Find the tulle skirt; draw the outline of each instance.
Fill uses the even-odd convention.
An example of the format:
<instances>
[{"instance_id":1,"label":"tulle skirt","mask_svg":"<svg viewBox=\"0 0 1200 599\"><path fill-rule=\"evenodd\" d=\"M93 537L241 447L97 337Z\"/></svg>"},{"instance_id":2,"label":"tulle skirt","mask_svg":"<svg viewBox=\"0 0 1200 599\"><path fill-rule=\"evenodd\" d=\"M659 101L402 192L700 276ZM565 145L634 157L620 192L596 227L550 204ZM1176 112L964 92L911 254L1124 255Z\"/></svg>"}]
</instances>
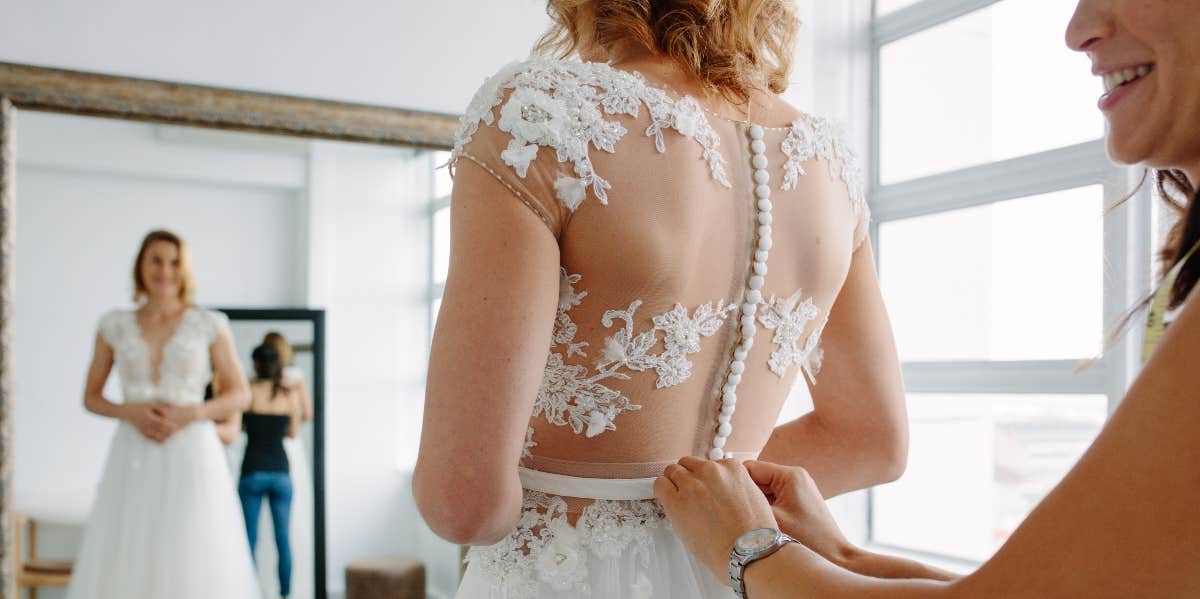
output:
<instances>
[{"instance_id":1,"label":"tulle skirt","mask_svg":"<svg viewBox=\"0 0 1200 599\"><path fill-rule=\"evenodd\" d=\"M133 426L121 422L113 439L66 596L71 599L259 599L259 595L240 508L222 448L211 421L190 424L161 446L144 438Z\"/></svg>"},{"instance_id":2,"label":"tulle skirt","mask_svg":"<svg viewBox=\"0 0 1200 599\"><path fill-rule=\"evenodd\" d=\"M469 563L456 597L460 599L548 599L584 597L634 599L733 599L733 592L691 556L667 522L651 491L652 479L587 479L550 474L521 469L525 497L520 525L504 540L493 546L472 548L468 555Z\"/></svg>"}]
</instances>

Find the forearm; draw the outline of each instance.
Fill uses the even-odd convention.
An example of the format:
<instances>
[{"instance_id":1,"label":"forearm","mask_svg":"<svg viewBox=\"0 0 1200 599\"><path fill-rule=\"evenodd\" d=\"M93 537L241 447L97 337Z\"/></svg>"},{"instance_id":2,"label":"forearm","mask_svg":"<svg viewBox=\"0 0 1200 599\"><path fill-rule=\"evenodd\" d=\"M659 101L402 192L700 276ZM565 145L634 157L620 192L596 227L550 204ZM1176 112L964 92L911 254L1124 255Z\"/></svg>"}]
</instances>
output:
<instances>
[{"instance_id":1,"label":"forearm","mask_svg":"<svg viewBox=\"0 0 1200 599\"><path fill-rule=\"evenodd\" d=\"M751 564L744 573L747 597L754 599L943 599L950 597L951 589L948 583L923 580L888 580L869 577L842 569L800 545L790 543L773 555Z\"/></svg>"},{"instance_id":2,"label":"forearm","mask_svg":"<svg viewBox=\"0 0 1200 599\"><path fill-rule=\"evenodd\" d=\"M803 466L815 481L823 496L828 498L895 480L903 469L903 459L897 457L886 442L876 438L865 438L828 425L815 410L798 419L777 427L759 456L759 460L792 466Z\"/></svg>"},{"instance_id":3,"label":"forearm","mask_svg":"<svg viewBox=\"0 0 1200 599\"><path fill-rule=\"evenodd\" d=\"M121 420L127 420L128 406L124 404L120 404L112 402L103 397L102 393L91 393L85 394L84 401L84 405L86 410L99 416Z\"/></svg>"},{"instance_id":4,"label":"forearm","mask_svg":"<svg viewBox=\"0 0 1200 599\"><path fill-rule=\"evenodd\" d=\"M234 387L199 405L196 410L196 420L208 420L221 421L246 410L249 403L249 391L244 387Z\"/></svg>"},{"instance_id":5,"label":"forearm","mask_svg":"<svg viewBox=\"0 0 1200 599\"><path fill-rule=\"evenodd\" d=\"M908 559L869 552L858 548L853 548L847 552L837 564L853 572L866 576L884 579L910 579L931 580L949 582L959 579L959 575Z\"/></svg>"}]
</instances>

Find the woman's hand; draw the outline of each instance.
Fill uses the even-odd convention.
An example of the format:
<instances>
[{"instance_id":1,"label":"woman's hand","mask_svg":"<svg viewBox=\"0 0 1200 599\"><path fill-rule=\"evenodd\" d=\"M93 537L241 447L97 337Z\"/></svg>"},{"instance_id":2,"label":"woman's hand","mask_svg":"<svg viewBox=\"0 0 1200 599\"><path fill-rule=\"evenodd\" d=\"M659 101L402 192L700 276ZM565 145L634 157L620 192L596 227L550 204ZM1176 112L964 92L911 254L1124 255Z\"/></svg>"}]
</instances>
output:
<instances>
[{"instance_id":1,"label":"woman's hand","mask_svg":"<svg viewBox=\"0 0 1200 599\"><path fill-rule=\"evenodd\" d=\"M728 584L728 566L730 553L737 538L748 531L760 528L779 528L767 499L742 464L733 460L711 461L685 456L679 463L668 466L663 476L654 482L654 495L664 507L671 524L693 555L708 567L718 579Z\"/></svg>"},{"instance_id":2,"label":"woman's hand","mask_svg":"<svg viewBox=\"0 0 1200 599\"><path fill-rule=\"evenodd\" d=\"M197 405L187 405L161 404L161 414L177 428L175 429L181 429L194 422L200 419L201 413L201 406Z\"/></svg>"},{"instance_id":3,"label":"woman's hand","mask_svg":"<svg viewBox=\"0 0 1200 599\"><path fill-rule=\"evenodd\" d=\"M767 462L747 461L744 465L751 478L766 495L781 530L828 560L846 568L858 550L843 535L832 516L820 491L806 470L799 467L789 467Z\"/></svg>"},{"instance_id":4,"label":"woman's hand","mask_svg":"<svg viewBox=\"0 0 1200 599\"><path fill-rule=\"evenodd\" d=\"M142 403L128 404L124 406L124 420L130 423L147 439L162 444L178 430L179 426L166 417L165 404L149 403Z\"/></svg>"}]
</instances>

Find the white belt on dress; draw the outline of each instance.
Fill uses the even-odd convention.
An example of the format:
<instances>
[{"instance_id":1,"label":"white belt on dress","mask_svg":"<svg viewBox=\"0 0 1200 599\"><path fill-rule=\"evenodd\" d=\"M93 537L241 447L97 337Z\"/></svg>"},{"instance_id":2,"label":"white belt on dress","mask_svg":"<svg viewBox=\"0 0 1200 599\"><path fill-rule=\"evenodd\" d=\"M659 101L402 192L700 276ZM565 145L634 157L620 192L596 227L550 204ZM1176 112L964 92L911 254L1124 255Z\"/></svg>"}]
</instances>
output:
<instances>
[{"instance_id":1,"label":"white belt on dress","mask_svg":"<svg viewBox=\"0 0 1200 599\"><path fill-rule=\"evenodd\" d=\"M616 479L583 478L545 472L518 467L521 482L525 489L566 497L608 500L646 500L654 498L653 485L656 478Z\"/></svg>"},{"instance_id":2,"label":"white belt on dress","mask_svg":"<svg viewBox=\"0 0 1200 599\"><path fill-rule=\"evenodd\" d=\"M525 489L566 497L609 500L643 500L654 499L653 484L657 477L624 479L583 478L518 467L519 477ZM730 452L725 457L740 461L757 459L758 452Z\"/></svg>"}]
</instances>

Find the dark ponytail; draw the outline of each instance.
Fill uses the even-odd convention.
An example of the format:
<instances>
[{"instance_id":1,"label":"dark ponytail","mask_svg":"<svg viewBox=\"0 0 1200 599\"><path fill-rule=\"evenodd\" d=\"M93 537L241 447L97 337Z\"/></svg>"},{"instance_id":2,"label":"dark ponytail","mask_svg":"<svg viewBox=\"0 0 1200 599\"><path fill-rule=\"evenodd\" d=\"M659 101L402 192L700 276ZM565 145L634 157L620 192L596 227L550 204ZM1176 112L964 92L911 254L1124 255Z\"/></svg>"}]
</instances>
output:
<instances>
[{"instance_id":1,"label":"dark ponytail","mask_svg":"<svg viewBox=\"0 0 1200 599\"><path fill-rule=\"evenodd\" d=\"M1159 193L1165 202L1179 217L1177 221L1168 234L1160 255L1164 275L1177 265L1200 240L1200 202L1196 201L1196 190L1183 172L1176 170L1160 170L1155 173ZM1181 305L1200 279L1200 260L1189 260L1183 267L1170 293L1169 307L1173 309Z\"/></svg>"},{"instance_id":2,"label":"dark ponytail","mask_svg":"<svg viewBox=\"0 0 1200 599\"><path fill-rule=\"evenodd\" d=\"M284 366L278 351L273 345L265 343L253 349L252 358L257 378L261 380L270 380L272 384L272 398L286 391L282 382Z\"/></svg>"}]
</instances>

